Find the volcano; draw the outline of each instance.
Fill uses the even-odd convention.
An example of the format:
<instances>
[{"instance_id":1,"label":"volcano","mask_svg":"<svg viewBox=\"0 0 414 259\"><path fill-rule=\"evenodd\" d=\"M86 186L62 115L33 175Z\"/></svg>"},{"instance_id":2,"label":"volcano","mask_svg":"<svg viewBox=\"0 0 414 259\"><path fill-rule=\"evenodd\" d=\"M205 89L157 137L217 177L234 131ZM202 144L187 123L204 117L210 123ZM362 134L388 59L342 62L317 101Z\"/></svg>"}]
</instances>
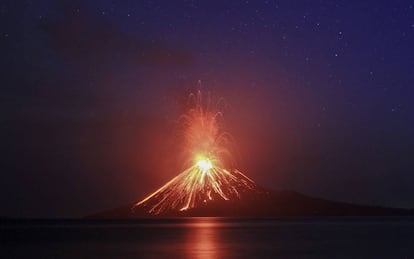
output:
<instances>
[{"instance_id":1,"label":"volcano","mask_svg":"<svg viewBox=\"0 0 414 259\"><path fill-rule=\"evenodd\" d=\"M237 169L233 153L236 153L232 135L224 130L223 119L223 112L219 108L222 101L217 102L214 106L210 95L203 99L200 82L199 89L196 93L189 96L189 106L186 112L180 116L177 124L179 140L177 147L183 152L176 157L184 157L183 168L187 168L157 190L140 201L114 210L96 214L95 217L114 218L165 217L196 216L262 217L285 216L349 215L386 215L395 213L405 214L405 210L392 209L335 202L309 197L296 192L282 191L270 191L257 185L254 181Z\"/></svg>"},{"instance_id":2,"label":"volcano","mask_svg":"<svg viewBox=\"0 0 414 259\"><path fill-rule=\"evenodd\" d=\"M252 180L239 171L235 170L229 171L225 169L213 167L209 161L204 160L200 160L197 164L181 173L159 189L133 206L132 210L142 210L152 215L167 215L176 213L178 211L182 212L191 209L198 209L216 201L225 201L246 199L248 197L253 197L259 195L261 191Z\"/></svg>"},{"instance_id":3,"label":"volcano","mask_svg":"<svg viewBox=\"0 0 414 259\"><path fill-rule=\"evenodd\" d=\"M186 169L160 188L133 206L132 211L143 211L151 215L173 215L178 212L183 213L189 210L198 209L218 202L243 200L247 197L254 197L260 194L259 189L251 179L237 169L235 161L233 157L234 149L233 137L224 130L223 119L223 113L219 108L220 101L214 106L210 94L204 99L201 90L201 84L196 94L190 94L188 99L190 104L186 112L179 117L177 124L178 128L177 135L181 137L177 143L177 148L182 151L181 156L185 158L183 164Z\"/></svg>"}]
</instances>

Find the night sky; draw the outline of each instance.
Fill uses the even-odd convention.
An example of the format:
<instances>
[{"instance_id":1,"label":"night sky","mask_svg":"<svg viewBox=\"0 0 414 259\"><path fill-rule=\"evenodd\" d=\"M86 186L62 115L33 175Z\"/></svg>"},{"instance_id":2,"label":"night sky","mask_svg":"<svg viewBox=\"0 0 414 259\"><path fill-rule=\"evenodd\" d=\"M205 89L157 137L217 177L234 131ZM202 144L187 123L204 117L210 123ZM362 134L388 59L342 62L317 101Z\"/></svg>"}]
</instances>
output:
<instances>
[{"instance_id":1,"label":"night sky","mask_svg":"<svg viewBox=\"0 0 414 259\"><path fill-rule=\"evenodd\" d=\"M310 195L335 200L398 207L414 207L414 89L414 1L139 1L135 0L113 1L21 1L7 0L0 3L0 137L0 216L21 217L68 217L81 216L137 201L179 173L176 155L179 148L174 131L177 118L182 112L187 95L197 88L197 82L201 80L203 90L225 99L229 106L225 110L226 129L236 138L239 169L266 188L295 190Z\"/></svg>"}]
</instances>

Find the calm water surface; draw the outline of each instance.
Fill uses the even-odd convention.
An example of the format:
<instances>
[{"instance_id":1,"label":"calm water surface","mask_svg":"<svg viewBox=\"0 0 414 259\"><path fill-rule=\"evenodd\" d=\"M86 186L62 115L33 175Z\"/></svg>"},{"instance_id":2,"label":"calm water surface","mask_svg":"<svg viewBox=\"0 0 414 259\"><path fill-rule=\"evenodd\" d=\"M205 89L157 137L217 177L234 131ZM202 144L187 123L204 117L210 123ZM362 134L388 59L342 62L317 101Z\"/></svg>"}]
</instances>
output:
<instances>
[{"instance_id":1,"label":"calm water surface","mask_svg":"<svg viewBox=\"0 0 414 259\"><path fill-rule=\"evenodd\" d=\"M22 221L0 220L0 258L172 258L235 258L246 257L289 258L414 258L414 218L317 218L295 219L242 219L220 218L187 218L183 219L135 220L124 221L68 220L38 220Z\"/></svg>"}]
</instances>

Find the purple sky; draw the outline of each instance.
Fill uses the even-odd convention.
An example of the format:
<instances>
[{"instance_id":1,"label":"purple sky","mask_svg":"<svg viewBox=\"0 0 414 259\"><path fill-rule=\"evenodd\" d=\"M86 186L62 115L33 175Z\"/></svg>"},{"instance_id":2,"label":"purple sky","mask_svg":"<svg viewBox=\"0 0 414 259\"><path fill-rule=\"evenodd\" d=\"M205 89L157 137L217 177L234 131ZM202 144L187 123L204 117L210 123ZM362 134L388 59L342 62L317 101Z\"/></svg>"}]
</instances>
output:
<instances>
[{"instance_id":1,"label":"purple sky","mask_svg":"<svg viewBox=\"0 0 414 259\"><path fill-rule=\"evenodd\" d=\"M0 3L1 145L0 216L47 217L65 217L80 216L139 200L178 173L176 151L180 147L174 139L174 125L183 108L187 94L195 90L200 79L204 90L225 98L230 107L225 110L226 129L236 138L240 170L266 188L294 190L327 199L399 207L414 207L413 169L414 127L414 3L410 1L125 1L5 1Z\"/></svg>"}]
</instances>

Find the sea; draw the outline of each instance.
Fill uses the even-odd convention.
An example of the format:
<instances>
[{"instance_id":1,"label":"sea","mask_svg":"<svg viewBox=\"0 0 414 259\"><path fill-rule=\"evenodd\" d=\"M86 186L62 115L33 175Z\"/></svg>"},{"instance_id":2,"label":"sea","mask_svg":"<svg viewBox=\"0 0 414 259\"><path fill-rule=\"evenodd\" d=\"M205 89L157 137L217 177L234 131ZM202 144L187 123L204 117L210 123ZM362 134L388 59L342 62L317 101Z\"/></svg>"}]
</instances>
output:
<instances>
[{"instance_id":1,"label":"sea","mask_svg":"<svg viewBox=\"0 0 414 259\"><path fill-rule=\"evenodd\" d=\"M195 218L112 220L67 219L63 220L22 220L4 219L0 220L0 258L167 258L171 259L178 258L414 258L414 217L336 217L314 218L272 218L260 219L197 217Z\"/></svg>"}]
</instances>

